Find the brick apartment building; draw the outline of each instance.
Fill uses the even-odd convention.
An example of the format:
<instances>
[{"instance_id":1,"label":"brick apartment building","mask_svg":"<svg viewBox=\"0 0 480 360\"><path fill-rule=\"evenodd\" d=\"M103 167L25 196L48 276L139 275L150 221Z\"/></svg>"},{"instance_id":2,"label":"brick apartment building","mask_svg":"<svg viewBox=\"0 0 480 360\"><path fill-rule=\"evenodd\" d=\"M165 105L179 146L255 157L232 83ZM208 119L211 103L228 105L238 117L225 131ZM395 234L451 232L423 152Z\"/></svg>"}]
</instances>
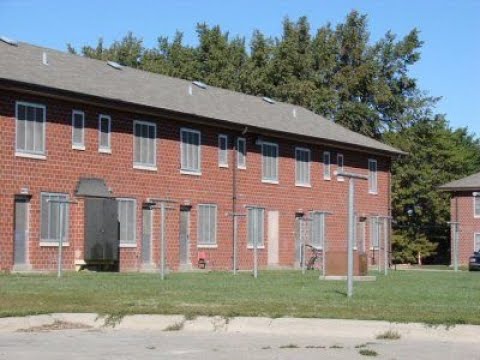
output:
<instances>
[{"instance_id":1,"label":"brick apartment building","mask_svg":"<svg viewBox=\"0 0 480 360\"><path fill-rule=\"evenodd\" d=\"M480 172L462 179L451 182L440 187L442 191L452 192L451 205L451 222L458 224L459 235L458 238L458 260L460 265L467 265L470 256L476 251L480 251ZM453 242L451 245L452 252L451 257L453 263Z\"/></svg>"},{"instance_id":2,"label":"brick apartment building","mask_svg":"<svg viewBox=\"0 0 480 360\"><path fill-rule=\"evenodd\" d=\"M231 269L233 252L233 212L246 215L238 218L238 269L252 268L252 244L257 241L260 267L291 267L299 264L299 219L310 219L309 242L327 250L344 250L346 246L347 198L348 182L334 175L337 169L369 175L369 181L359 181L356 186L357 252L367 252L370 264L374 263L381 236L381 223L372 219L390 214L390 168L392 159L402 153L396 149L346 129L301 107L150 73L35 46L0 40L0 147L1 151L0 268L7 270L49 271L56 269L59 240L63 241L63 265L66 270L117 251L121 271L145 271L157 269L159 265L161 220L157 199L170 199L165 222L167 264L173 270L195 268L200 254L210 269ZM65 205L54 200L74 202Z\"/></svg>"}]
</instances>

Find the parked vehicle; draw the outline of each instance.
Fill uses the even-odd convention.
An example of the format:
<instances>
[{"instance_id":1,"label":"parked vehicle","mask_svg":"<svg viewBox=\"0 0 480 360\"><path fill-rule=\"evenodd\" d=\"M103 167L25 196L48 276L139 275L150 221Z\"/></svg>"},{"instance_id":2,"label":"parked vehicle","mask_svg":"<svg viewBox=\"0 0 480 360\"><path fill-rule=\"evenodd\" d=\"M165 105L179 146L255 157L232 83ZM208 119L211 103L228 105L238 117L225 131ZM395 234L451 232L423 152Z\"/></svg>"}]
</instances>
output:
<instances>
[{"instance_id":1,"label":"parked vehicle","mask_svg":"<svg viewBox=\"0 0 480 360\"><path fill-rule=\"evenodd\" d=\"M474 255L469 258L469 271L480 271L480 251L478 252L474 252Z\"/></svg>"}]
</instances>

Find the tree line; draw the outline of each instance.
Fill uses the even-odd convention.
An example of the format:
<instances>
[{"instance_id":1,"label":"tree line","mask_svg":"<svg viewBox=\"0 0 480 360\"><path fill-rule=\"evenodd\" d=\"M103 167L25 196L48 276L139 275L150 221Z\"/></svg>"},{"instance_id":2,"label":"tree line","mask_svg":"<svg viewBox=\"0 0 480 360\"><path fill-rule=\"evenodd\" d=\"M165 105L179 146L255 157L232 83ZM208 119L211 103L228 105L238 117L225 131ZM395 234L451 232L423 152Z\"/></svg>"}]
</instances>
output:
<instances>
[{"instance_id":1,"label":"tree line","mask_svg":"<svg viewBox=\"0 0 480 360\"><path fill-rule=\"evenodd\" d=\"M305 107L352 130L373 138L382 140L410 154L393 164L392 208L394 223L394 249L399 261L413 261L434 256L448 262L449 240L449 195L439 193L436 188L445 182L468 175L480 169L480 140L465 129L452 129L443 114L435 114L435 104L440 100L419 89L416 79L410 74L411 68L420 60L422 43L418 29L413 29L401 38L390 31L374 43L370 38L367 15L352 10L338 25L325 24L313 32L306 16L294 21L288 18L283 20L281 37L270 37L257 30L253 31L248 46L244 37L232 37L219 26L210 26L204 23L196 25L198 44L192 46L183 43L183 33L177 31L172 39L160 35L156 47L146 49L142 39L129 33L122 39L106 47L101 38L95 46L85 45L78 50L67 44L69 52L97 59L115 61L123 65L179 78L202 81L210 85L258 96L264 96Z\"/></svg>"}]
</instances>

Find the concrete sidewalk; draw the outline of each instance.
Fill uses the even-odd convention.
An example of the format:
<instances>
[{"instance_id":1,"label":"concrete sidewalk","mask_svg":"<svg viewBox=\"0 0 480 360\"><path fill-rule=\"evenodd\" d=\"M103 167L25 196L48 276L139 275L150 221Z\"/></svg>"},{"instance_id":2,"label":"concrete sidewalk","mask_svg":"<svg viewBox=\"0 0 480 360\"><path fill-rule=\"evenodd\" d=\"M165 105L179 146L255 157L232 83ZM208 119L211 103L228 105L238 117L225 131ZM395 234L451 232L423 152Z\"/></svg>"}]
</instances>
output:
<instances>
[{"instance_id":1,"label":"concrete sidewalk","mask_svg":"<svg viewBox=\"0 0 480 360\"><path fill-rule=\"evenodd\" d=\"M409 339L439 341L452 341L466 343L478 343L480 338L480 326L468 325L458 325L448 328L444 326L432 326L416 323L407 324L378 321L331 319L270 318L242 317L229 318L217 317L199 317L186 321L183 315L129 315L119 319L101 317L95 314L54 313L56 314L21 317L0 318L0 332L32 331L50 330L55 324L64 329L87 328L98 329L112 327L116 330L161 331L172 329L182 332L208 332L250 334L265 334L282 336L292 334L299 336L327 336L339 338L354 338L360 336L373 339L378 335L390 330L395 330L401 335L402 339Z\"/></svg>"}]
</instances>

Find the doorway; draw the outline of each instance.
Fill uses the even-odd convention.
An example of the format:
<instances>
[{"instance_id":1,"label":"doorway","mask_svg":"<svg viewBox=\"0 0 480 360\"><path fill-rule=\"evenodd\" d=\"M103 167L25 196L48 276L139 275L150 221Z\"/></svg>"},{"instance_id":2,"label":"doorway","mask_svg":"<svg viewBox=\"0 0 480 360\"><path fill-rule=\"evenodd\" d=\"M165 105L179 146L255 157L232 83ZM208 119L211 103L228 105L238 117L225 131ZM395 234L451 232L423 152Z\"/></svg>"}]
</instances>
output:
<instances>
[{"instance_id":1,"label":"doorway","mask_svg":"<svg viewBox=\"0 0 480 360\"><path fill-rule=\"evenodd\" d=\"M273 267L279 265L279 211L268 211L268 265Z\"/></svg>"},{"instance_id":2,"label":"doorway","mask_svg":"<svg viewBox=\"0 0 480 360\"><path fill-rule=\"evenodd\" d=\"M29 198L25 197L15 197L14 220L14 268L17 269L27 268L29 265L28 256L29 212Z\"/></svg>"},{"instance_id":3,"label":"doorway","mask_svg":"<svg viewBox=\"0 0 480 360\"><path fill-rule=\"evenodd\" d=\"M152 236L153 210L150 208L144 208L142 211L143 224L142 239L142 264L147 267L152 264Z\"/></svg>"},{"instance_id":4,"label":"doorway","mask_svg":"<svg viewBox=\"0 0 480 360\"><path fill-rule=\"evenodd\" d=\"M180 215L179 238L179 264L181 269L185 269L190 267L191 263L190 262L189 246L190 242L190 218L191 206L180 206Z\"/></svg>"}]
</instances>

